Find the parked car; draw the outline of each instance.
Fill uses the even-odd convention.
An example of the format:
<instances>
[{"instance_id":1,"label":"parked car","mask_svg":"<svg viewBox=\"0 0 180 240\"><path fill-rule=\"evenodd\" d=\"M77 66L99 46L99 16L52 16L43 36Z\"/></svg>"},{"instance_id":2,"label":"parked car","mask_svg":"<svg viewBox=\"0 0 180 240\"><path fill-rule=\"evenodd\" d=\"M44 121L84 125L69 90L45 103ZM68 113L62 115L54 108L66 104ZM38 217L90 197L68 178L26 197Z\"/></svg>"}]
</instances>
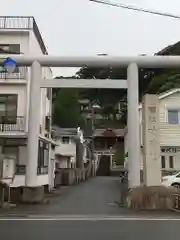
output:
<instances>
[{"instance_id":1,"label":"parked car","mask_svg":"<svg viewBox=\"0 0 180 240\"><path fill-rule=\"evenodd\" d=\"M177 173L177 171L175 174L162 177L162 184L165 186L173 186L179 188L180 188L180 172Z\"/></svg>"}]
</instances>

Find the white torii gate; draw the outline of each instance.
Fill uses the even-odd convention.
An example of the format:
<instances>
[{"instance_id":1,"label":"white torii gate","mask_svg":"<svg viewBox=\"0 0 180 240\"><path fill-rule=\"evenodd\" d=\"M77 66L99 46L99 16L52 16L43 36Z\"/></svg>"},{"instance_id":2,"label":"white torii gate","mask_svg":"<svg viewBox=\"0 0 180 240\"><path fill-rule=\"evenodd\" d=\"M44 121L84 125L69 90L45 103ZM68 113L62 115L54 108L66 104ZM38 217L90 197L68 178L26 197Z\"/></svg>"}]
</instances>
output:
<instances>
[{"instance_id":1,"label":"white torii gate","mask_svg":"<svg viewBox=\"0 0 180 240\"><path fill-rule=\"evenodd\" d=\"M30 66L31 70L30 91L28 137L28 154L26 176L26 185L29 187L35 185L37 162L38 147L39 125L40 93L40 88L95 88L128 89L128 148L129 170L129 187L135 187L140 185L140 142L139 123L138 106L139 102L138 95L138 67L157 68L161 68L180 67L180 57L176 56L155 56L147 57L149 56L127 57L115 57L105 56L101 57L97 56L93 57L62 57L40 56L27 56L25 55L21 56L13 55L9 57L15 60L19 66ZM46 80L42 79L41 68L44 67L81 67L86 65L92 67L127 67L127 80L121 80L83 79L48 79Z\"/></svg>"}]
</instances>

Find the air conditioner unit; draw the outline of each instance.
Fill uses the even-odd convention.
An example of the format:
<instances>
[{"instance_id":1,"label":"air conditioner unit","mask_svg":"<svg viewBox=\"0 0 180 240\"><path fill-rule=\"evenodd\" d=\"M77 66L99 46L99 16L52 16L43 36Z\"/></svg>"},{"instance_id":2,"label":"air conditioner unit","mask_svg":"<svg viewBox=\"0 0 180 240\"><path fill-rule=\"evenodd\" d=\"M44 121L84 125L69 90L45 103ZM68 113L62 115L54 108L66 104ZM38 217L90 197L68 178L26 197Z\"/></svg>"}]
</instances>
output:
<instances>
[{"instance_id":1,"label":"air conditioner unit","mask_svg":"<svg viewBox=\"0 0 180 240\"><path fill-rule=\"evenodd\" d=\"M14 156L8 155L10 156L5 156L1 155L0 158L0 177L1 181L9 185L10 184L12 183L15 173L15 166L16 158Z\"/></svg>"}]
</instances>

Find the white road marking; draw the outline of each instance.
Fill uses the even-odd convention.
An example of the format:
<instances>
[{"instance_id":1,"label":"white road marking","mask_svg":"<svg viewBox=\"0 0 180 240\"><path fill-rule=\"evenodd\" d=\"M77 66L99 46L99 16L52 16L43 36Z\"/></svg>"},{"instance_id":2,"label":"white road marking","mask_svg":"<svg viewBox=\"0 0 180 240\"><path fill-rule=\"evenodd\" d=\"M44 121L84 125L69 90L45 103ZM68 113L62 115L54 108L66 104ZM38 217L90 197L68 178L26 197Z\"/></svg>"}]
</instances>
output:
<instances>
[{"instance_id":1,"label":"white road marking","mask_svg":"<svg viewBox=\"0 0 180 240\"><path fill-rule=\"evenodd\" d=\"M0 218L0 221L180 221L180 218L168 217L160 217L156 218L149 216L151 217L127 217L109 216L53 216L41 216L37 215L39 216L29 216L26 218L19 218L15 217L7 218Z\"/></svg>"}]
</instances>

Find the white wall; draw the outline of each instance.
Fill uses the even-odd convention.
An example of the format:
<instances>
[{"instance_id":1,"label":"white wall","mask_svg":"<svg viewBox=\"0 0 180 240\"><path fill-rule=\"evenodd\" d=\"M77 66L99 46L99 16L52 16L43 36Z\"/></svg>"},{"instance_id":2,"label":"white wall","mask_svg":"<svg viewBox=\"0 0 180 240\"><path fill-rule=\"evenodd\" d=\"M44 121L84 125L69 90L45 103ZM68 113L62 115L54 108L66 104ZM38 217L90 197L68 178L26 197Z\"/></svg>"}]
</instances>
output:
<instances>
[{"instance_id":1,"label":"white wall","mask_svg":"<svg viewBox=\"0 0 180 240\"><path fill-rule=\"evenodd\" d=\"M60 157L58 163L59 163L58 166L60 168L69 168L70 166L69 167L70 162L67 157Z\"/></svg>"},{"instance_id":2,"label":"white wall","mask_svg":"<svg viewBox=\"0 0 180 240\"><path fill-rule=\"evenodd\" d=\"M0 29L0 44L20 44L20 51L25 54L32 55L43 55L43 54L38 42L34 33L32 30L21 30L23 29L18 30L16 29L12 30L4 29ZM44 134L45 124L45 115L50 114L51 114L51 103L46 97L47 90L42 88L41 93L41 98L40 119L40 124L42 128ZM25 89L26 93L26 97L21 101L21 105L25 103L26 103L26 106L30 105L29 104L29 89L30 69L28 69L27 78L28 78L27 85L23 86L20 86ZM50 68L43 68L42 71L42 78L52 78L52 72ZM27 120L28 118L29 112L28 108L26 108L26 110L23 114L22 116L26 116ZM6 89L10 89L14 86L10 86L6 85ZM28 120L26 123L26 132L28 129Z\"/></svg>"},{"instance_id":3,"label":"white wall","mask_svg":"<svg viewBox=\"0 0 180 240\"><path fill-rule=\"evenodd\" d=\"M3 31L1 28L0 30L0 44L20 44L20 51L25 54L28 54L29 52L29 31L25 30L26 31Z\"/></svg>"},{"instance_id":4,"label":"white wall","mask_svg":"<svg viewBox=\"0 0 180 240\"><path fill-rule=\"evenodd\" d=\"M55 142L60 146L57 146L55 149L55 153L58 154L59 154L67 156L76 156L76 145L74 141L70 141L70 143L68 144L64 144L60 139Z\"/></svg>"}]
</instances>

